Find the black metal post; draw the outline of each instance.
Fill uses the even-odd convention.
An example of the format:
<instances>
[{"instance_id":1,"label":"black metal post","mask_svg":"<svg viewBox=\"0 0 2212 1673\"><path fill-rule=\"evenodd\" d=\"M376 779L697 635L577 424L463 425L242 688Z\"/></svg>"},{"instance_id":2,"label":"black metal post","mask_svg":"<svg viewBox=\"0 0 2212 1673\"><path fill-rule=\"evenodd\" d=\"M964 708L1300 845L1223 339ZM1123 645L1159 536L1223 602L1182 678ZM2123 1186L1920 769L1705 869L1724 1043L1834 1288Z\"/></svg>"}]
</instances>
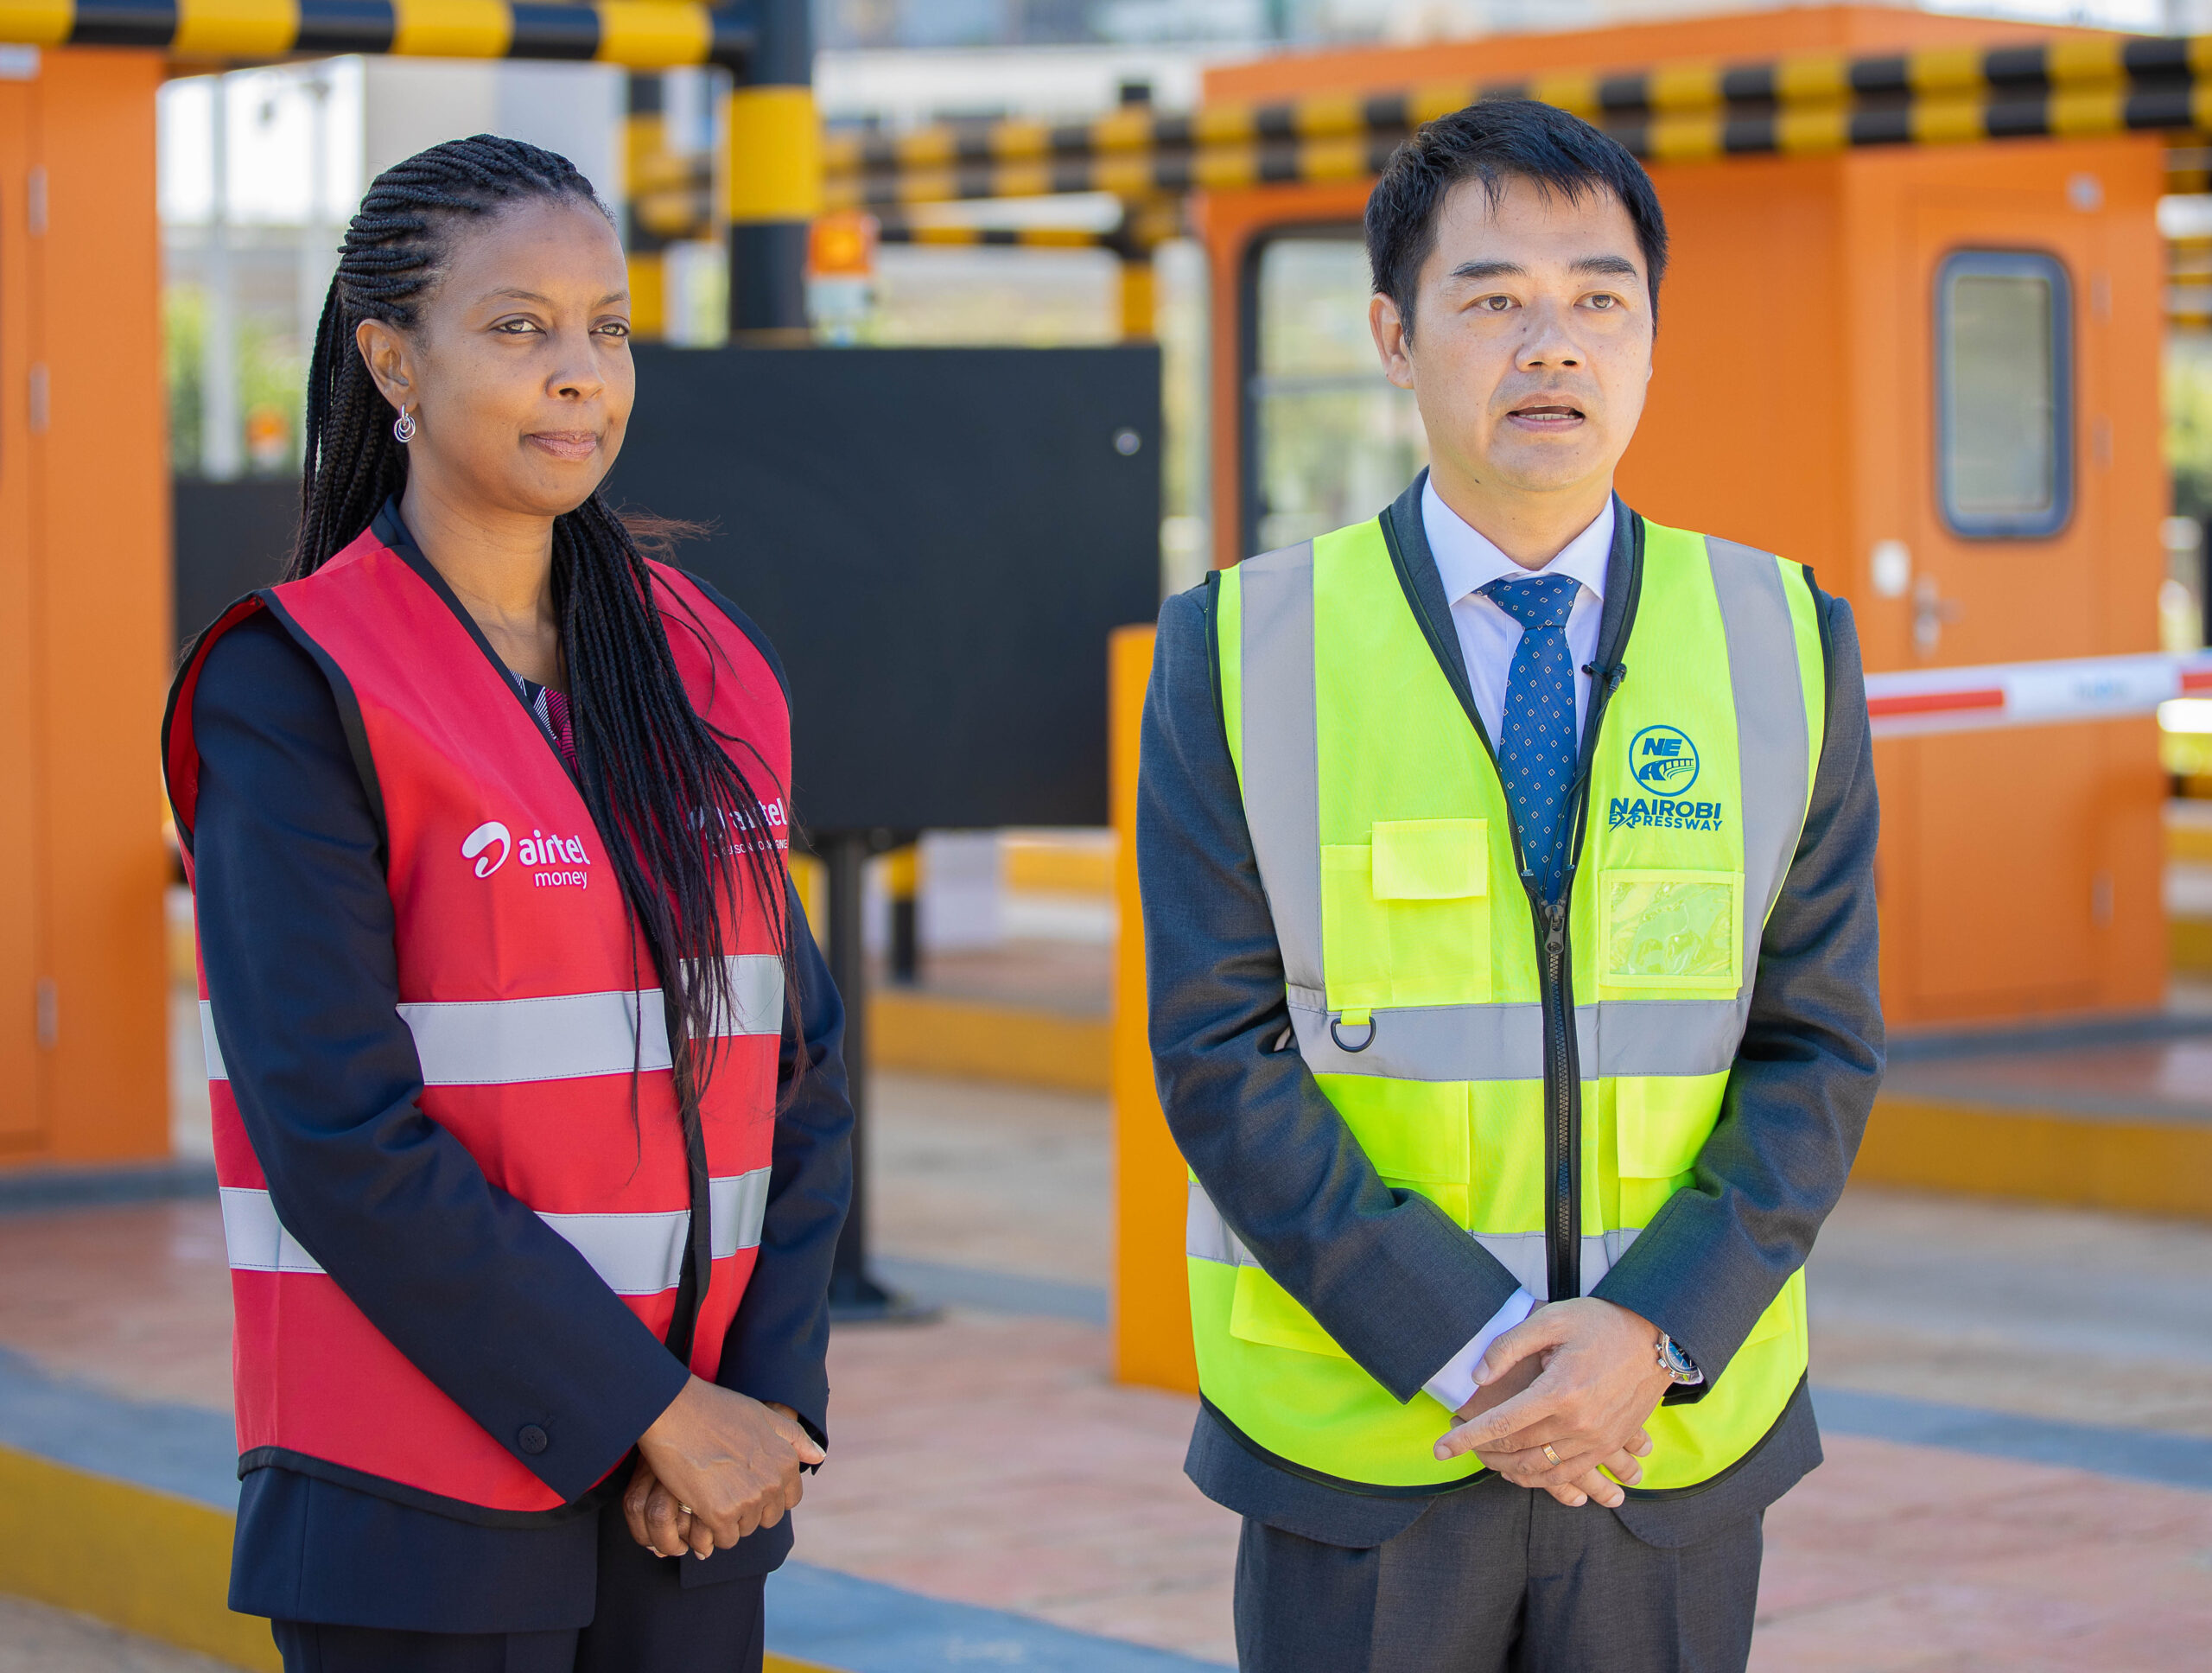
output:
<instances>
[{"instance_id":1,"label":"black metal post","mask_svg":"<svg viewBox=\"0 0 2212 1673\"><path fill-rule=\"evenodd\" d=\"M854 1178L850 1210L836 1252L830 1295L832 1322L922 1321L937 1316L938 1309L921 1306L877 1282L868 1272L867 1160L868 1119L867 1051L868 991L863 915L865 863L878 845L868 830L813 833L811 843L827 870L827 963L845 1008L843 1056L855 1119L851 1144Z\"/></svg>"},{"instance_id":2,"label":"black metal post","mask_svg":"<svg viewBox=\"0 0 2212 1673\"><path fill-rule=\"evenodd\" d=\"M623 143L624 184L626 207L624 233L631 296L632 338L656 341L666 334L664 240L647 225L640 213L639 198L658 182L649 177L649 165L657 162L665 150L664 82L661 73L632 71L628 74Z\"/></svg>"},{"instance_id":3,"label":"black metal post","mask_svg":"<svg viewBox=\"0 0 2212 1673\"><path fill-rule=\"evenodd\" d=\"M811 90L813 39L809 0L761 0L756 48L728 103L729 321L733 333L803 330L806 328L804 270L810 222L821 209L821 166L818 119Z\"/></svg>"}]
</instances>

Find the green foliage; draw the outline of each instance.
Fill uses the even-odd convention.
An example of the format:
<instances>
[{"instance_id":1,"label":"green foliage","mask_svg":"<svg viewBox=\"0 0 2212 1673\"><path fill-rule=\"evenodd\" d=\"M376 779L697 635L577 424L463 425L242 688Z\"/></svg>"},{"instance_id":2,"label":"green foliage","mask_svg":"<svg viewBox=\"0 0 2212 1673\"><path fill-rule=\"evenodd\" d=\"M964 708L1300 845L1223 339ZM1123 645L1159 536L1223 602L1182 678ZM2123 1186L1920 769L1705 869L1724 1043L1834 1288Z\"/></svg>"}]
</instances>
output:
<instances>
[{"instance_id":1,"label":"green foliage","mask_svg":"<svg viewBox=\"0 0 2212 1673\"><path fill-rule=\"evenodd\" d=\"M168 395L171 471L180 474L196 474L202 452L200 424L202 408L200 380L207 313L205 292L198 286L168 285L163 291L164 366Z\"/></svg>"},{"instance_id":2,"label":"green foliage","mask_svg":"<svg viewBox=\"0 0 2212 1673\"><path fill-rule=\"evenodd\" d=\"M257 412L280 420L284 440L282 448L262 459L246 458L249 472L283 474L298 468L304 403L305 365L290 321L246 312L236 322L234 340L240 420L248 424ZM179 474L197 474L203 455L203 373L208 312L207 292L198 285L172 284L163 294L164 358L168 394L172 471Z\"/></svg>"},{"instance_id":3,"label":"green foliage","mask_svg":"<svg viewBox=\"0 0 2212 1673\"><path fill-rule=\"evenodd\" d=\"M2168 338L2164 369L2164 453L2172 483L2172 514L2202 519L2212 515L2212 337L2176 334Z\"/></svg>"}]
</instances>

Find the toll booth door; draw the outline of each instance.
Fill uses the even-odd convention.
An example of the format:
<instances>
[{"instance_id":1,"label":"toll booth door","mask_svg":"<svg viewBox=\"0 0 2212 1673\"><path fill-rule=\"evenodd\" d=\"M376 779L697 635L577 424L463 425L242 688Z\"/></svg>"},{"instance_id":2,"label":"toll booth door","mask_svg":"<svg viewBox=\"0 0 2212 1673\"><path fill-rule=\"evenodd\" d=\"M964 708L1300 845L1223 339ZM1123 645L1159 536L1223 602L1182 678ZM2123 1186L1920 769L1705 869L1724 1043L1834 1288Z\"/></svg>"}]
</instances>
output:
<instances>
[{"instance_id":1,"label":"toll booth door","mask_svg":"<svg viewBox=\"0 0 2212 1673\"><path fill-rule=\"evenodd\" d=\"M38 952L38 832L43 802L36 756L36 715L30 450L35 350L32 175L35 83L0 78L0 1163L35 1144L42 1129L44 1108Z\"/></svg>"},{"instance_id":2,"label":"toll booth door","mask_svg":"<svg viewBox=\"0 0 2212 1673\"><path fill-rule=\"evenodd\" d=\"M1921 340L1902 365L1926 369L1899 413L1913 633L1907 666L1966 665L2094 655L2117 649L2107 630L2110 539L2109 293L2101 217L2056 209L2048 195L1928 193L1910 202L1901 314ZM1885 745L1885 960L1912 1021L2087 1008L2099 1003L2100 940L2110 926L2115 900L2101 805L2111 728L2074 725L1972 732Z\"/></svg>"}]
</instances>

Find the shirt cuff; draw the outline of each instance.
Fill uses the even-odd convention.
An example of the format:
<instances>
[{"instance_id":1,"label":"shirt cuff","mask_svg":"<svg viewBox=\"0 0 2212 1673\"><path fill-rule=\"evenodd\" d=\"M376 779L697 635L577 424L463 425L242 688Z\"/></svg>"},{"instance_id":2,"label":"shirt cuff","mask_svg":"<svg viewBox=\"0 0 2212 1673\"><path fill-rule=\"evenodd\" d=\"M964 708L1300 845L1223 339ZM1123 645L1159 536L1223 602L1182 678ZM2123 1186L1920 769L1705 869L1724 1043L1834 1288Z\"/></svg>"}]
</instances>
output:
<instances>
[{"instance_id":1,"label":"shirt cuff","mask_svg":"<svg viewBox=\"0 0 2212 1673\"><path fill-rule=\"evenodd\" d=\"M1494 1339L1525 1320L1535 1307L1535 1297L1524 1288L1517 1289L1475 1336L1424 1385L1426 1391L1449 1411L1456 1413L1471 1399L1476 1390L1475 1369Z\"/></svg>"}]
</instances>

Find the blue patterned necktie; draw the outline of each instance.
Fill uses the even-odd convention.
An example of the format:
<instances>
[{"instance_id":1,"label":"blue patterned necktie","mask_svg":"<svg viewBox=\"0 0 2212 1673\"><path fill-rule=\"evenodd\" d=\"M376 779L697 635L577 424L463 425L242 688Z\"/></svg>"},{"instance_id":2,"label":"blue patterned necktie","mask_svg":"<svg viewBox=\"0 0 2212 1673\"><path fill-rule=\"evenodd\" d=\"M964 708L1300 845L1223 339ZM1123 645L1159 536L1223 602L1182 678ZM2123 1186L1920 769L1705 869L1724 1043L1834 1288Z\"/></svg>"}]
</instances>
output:
<instances>
[{"instance_id":1,"label":"blue patterned necktie","mask_svg":"<svg viewBox=\"0 0 2212 1673\"><path fill-rule=\"evenodd\" d=\"M1578 741L1573 672L1564 630L1580 590L1580 582L1567 576L1533 576L1493 582L1479 590L1520 624L1523 631L1510 663L1499 747L1499 764L1505 790L1523 843L1525 861L1541 883L1547 900L1557 900L1565 866L1570 789L1574 779Z\"/></svg>"}]
</instances>

